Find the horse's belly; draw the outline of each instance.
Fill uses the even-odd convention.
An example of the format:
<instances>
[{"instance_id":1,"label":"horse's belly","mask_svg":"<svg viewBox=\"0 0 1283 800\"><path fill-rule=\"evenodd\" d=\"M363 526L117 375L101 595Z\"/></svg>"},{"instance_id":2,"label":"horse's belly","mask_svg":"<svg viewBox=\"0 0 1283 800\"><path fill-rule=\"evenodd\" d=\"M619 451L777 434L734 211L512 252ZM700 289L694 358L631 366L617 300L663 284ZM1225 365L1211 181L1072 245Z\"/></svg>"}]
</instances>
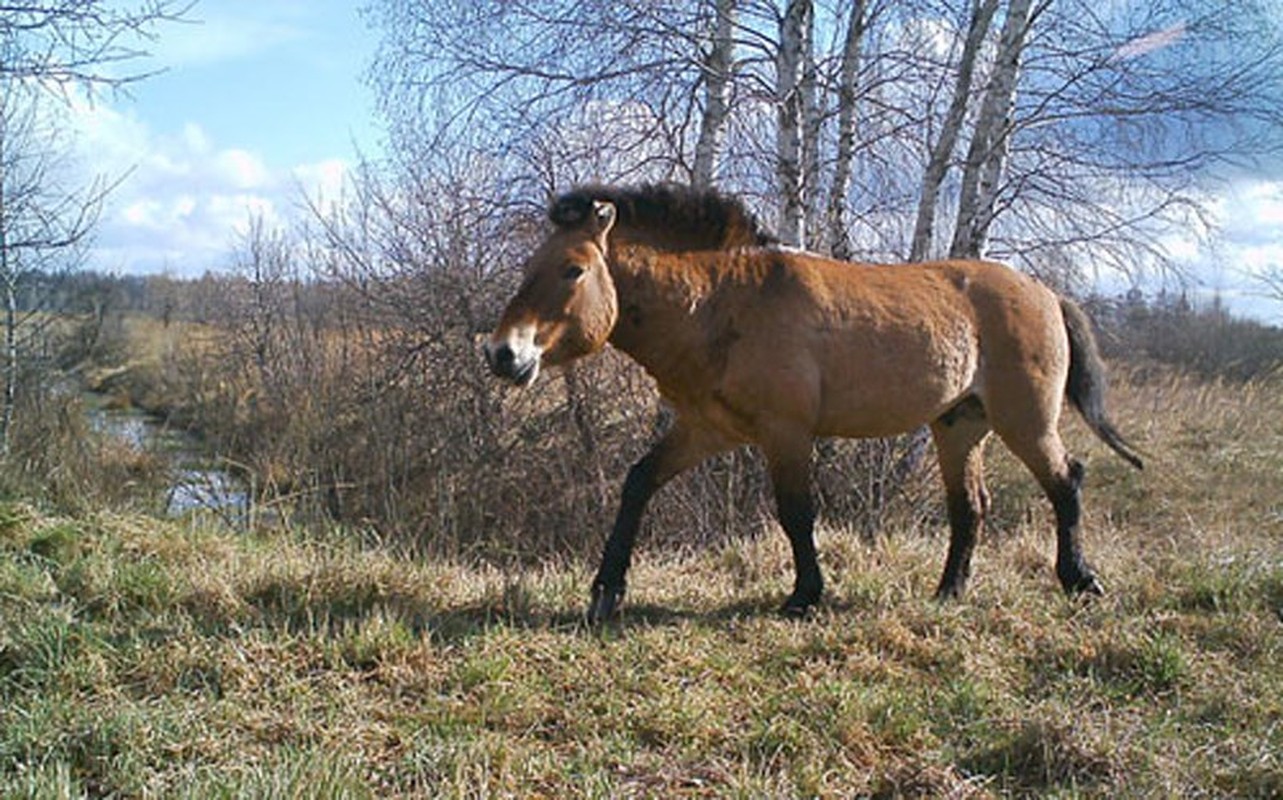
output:
<instances>
[{"instance_id":1,"label":"horse's belly","mask_svg":"<svg viewBox=\"0 0 1283 800\"><path fill-rule=\"evenodd\" d=\"M866 351L861 358L850 354L830 360L824 373L817 434L826 436L865 437L891 436L913 430L936 419L962 397L975 391L977 355L970 347L926 347Z\"/></svg>"},{"instance_id":2,"label":"horse's belly","mask_svg":"<svg viewBox=\"0 0 1283 800\"><path fill-rule=\"evenodd\" d=\"M911 431L937 418L949 407L950 403L942 402L933 404L891 405L884 402L836 404L833 408L825 408L817 425L816 435L852 438L864 438L893 436Z\"/></svg>"}]
</instances>

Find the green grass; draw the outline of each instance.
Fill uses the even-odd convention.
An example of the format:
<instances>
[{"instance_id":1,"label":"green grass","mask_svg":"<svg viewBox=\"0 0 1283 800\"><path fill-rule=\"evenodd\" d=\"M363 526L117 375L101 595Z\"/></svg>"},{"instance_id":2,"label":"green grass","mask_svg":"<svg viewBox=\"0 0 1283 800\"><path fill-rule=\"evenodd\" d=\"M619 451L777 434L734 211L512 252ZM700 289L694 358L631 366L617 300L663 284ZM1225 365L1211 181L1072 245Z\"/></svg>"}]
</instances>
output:
<instances>
[{"instance_id":1,"label":"green grass","mask_svg":"<svg viewBox=\"0 0 1283 800\"><path fill-rule=\"evenodd\" d=\"M1029 481L1004 456L994 458L995 525L978 553L972 592L963 602L940 605L928 599L943 558L943 531L892 531L872 546L842 531L824 530L820 544L831 593L813 620L791 623L772 614L787 589L789 566L784 537L770 534L680 556L642 548L622 624L591 632L578 622L591 570L579 564L519 572L407 559L339 531L234 533L203 520L165 521L108 512L64 519L13 501L0 509L0 796L450 797L1279 796L1283 791L1283 415L1283 392L1200 384L1168 377L1118 389L1120 423L1146 449L1151 467L1139 475L1119 466L1074 423L1072 446L1089 460L1086 544L1111 593L1088 603L1063 598L1051 571L1050 515Z\"/></svg>"}]
</instances>

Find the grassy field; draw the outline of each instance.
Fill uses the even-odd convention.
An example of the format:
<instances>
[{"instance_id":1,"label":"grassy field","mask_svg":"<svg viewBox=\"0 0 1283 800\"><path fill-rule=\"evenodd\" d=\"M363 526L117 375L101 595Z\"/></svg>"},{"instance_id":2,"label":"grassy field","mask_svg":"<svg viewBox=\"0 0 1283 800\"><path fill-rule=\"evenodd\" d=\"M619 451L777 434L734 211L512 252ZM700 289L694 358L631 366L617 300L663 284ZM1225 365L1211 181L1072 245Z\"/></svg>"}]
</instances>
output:
<instances>
[{"instance_id":1,"label":"grassy field","mask_svg":"<svg viewBox=\"0 0 1283 800\"><path fill-rule=\"evenodd\" d=\"M1116 416L1149 457L1145 473L1132 472L1074 423L1066 426L1075 450L1088 461L1086 545L1110 592L1105 598L1070 602L1056 588L1050 513L1031 483L996 446L991 474L996 513L967 599L942 606L929 600L944 554L944 527L887 530L874 545L844 531L824 530L820 544L831 593L820 613L799 624L773 615L790 579L785 543L775 529L710 550L677 554L642 548L622 624L594 632L579 624L593 556L522 573L408 559L358 533L278 530L241 535L200 519L169 521L108 513L63 519L14 500L0 506L0 796L508 797L1197 796L1283 796L1283 393L1277 383L1221 386L1159 373L1116 387Z\"/></svg>"}]
</instances>

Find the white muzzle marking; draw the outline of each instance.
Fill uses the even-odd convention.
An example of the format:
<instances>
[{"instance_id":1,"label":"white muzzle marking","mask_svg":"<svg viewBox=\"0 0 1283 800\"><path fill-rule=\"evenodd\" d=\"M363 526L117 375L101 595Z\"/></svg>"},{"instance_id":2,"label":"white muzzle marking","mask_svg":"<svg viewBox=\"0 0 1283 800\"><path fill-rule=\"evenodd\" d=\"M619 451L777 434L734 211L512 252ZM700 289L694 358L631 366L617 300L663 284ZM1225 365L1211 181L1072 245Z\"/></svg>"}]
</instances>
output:
<instances>
[{"instance_id":1,"label":"white muzzle marking","mask_svg":"<svg viewBox=\"0 0 1283 800\"><path fill-rule=\"evenodd\" d=\"M521 386L530 386L538 376L543 350L535 341L536 328L532 324L511 328L504 340L490 340L485 346L485 355L492 371L498 376L511 381Z\"/></svg>"}]
</instances>

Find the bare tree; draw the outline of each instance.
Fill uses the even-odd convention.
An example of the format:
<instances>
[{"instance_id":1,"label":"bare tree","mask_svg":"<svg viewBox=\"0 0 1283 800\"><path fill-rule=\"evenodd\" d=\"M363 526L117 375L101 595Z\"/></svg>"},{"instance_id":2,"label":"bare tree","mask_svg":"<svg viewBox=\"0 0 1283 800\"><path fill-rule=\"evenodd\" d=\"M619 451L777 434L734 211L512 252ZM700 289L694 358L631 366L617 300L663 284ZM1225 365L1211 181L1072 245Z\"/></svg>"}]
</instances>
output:
<instances>
[{"instance_id":1,"label":"bare tree","mask_svg":"<svg viewBox=\"0 0 1283 800\"><path fill-rule=\"evenodd\" d=\"M717 183L719 162L722 155L729 116L734 65L734 33L738 0L715 0L715 23L704 60L704 108L700 123L700 132L695 148L692 182L697 185L709 186Z\"/></svg>"},{"instance_id":2,"label":"bare tree","mask_svg":"<svg viewBox=\"0 0 1283 800\"><path fill-rule=\"evenodd\" d=\"M938 212L939 193L951 161L972 93L972 83L976 65L999 0L973 0L962 51L957 64L952 97L924 170L910 252L910 261L921 261L929 256L933 244L935 219Z\"/></svg>"},{"instance_id":3,"label":"bare tree","mask_svg":"<svg viewBox=\"0 0 1283 800\"><path fill-rule=\"evenodd\" d=\"M995 212L994 207L1014 121L1012 117L1020 72L1021 55L1031 27L1032 0L1009 0L994 63L973 130L964 166L954 233L950 251L952 257L980 258Z\"/></svg>"},{"instance_id":4,"label":"bare tree","mask_svg":"<svg viewBox=\"0 0 1283 800\"><path fill-rule=\"evenodd\" d=\"M810 55L806 46L812 41L813 9L811 0L790 0L780 21L779 46L776 59L776 159L775 166L779 196L778 236L787 244L803 246L806 240L805 132L803 75Z\"/></svg>"},{"instance_id":5,"label":"bare tree","mask_svg":"<svg viewBox=\"0 0 1283 800\"><path fill-rule=\"evenodd\" d=\"M1283 41L1277 16L1264 3L1218 4L1189 0L1131 6L1106 13L1085 0L1030 5L1026 24L1019 23L1025 3L1010 3L983 98L975 114L957 202L958 214L951 253L980 255L990 246L1061 286L1108 266L1135 276L1149 265L1170 269L1161 246L1162 232L1198 225L1206 197L1225 167L1269 158L1283 146Z\"/></svg>"},{"instance_id":6,"label":"bare tree","mask_svg":"<svg viewBox=\"0 0 1283 800\"><path fill-rule=\"evenodd\" d=\"M40 110L39 91L27 83L0 78L0 290L3 294L4 355L3 360L4 392L0 407L0 453L7 456L19 380L23 331L34 318L34 308L19 309L18 294L34 277L75 267L83 256L82 246L96 221L108 187L101 179L74 190L66 187L70 175L58 168L66 160L65 143L54 120Z\"/></svg>"},{"instance_id":7,"label":"bare tree","mask_svg":"<svg viewBox=\"0 0 1283 800\"><path fill-rule=\"evenodd\" d=\"M1283 320L1283 264L1275 263L1252 275L1259 295L1276 303L1279 307L1278 317Z\"/></svg>"},{"instance_id":8,"label":"bare tree","mask_svg":"<svg viewBox=\"0 0 1283 800\"><path fill-rule=\"evenodd\" d=\"M846 211L854 161L856 154L858 80L865 32L873 21L867 0L853 0L846 24L846 33L842 49L836 90L838 115L833 176L829 192L825 221L829 252L836 258L847 260L854 259L847 222Z\"/></svg>"},{"instance_id":9,"label":"bare tree","mask_svg":"<svg viewBox=\"0 0 1283 800\"><path fill-rule=\"evenodd\" d=\"M17 307L17 292L34 274L76 267L83 255L82 247L96 222L104 197L111 188L101 177L71 188L71 176L58 168L66 161L60 128L42 104L51 92L67 100L73 89L121 88L145 74L123 70L121 66L142 54L136 45L152 35L157 23L179 19L191 3L151 0L133 7L101 0L29 0L0 4L0 287L4 303L4 394L0 406L0 452L7 457L20 372L20 329L27 320Z\"/></svg>"},{"instance_id":10,"label":"bare tree","mask_svg":"<svg viewBox=\"0 0 1283 800\"><path fill-rule=\"evenodd\" d=\"M436 148L439 144L467 141L473 149L520 168L521 177L557 171L561 180L693 178L716 165L714 149L724 127L717 122L718 102L729 95L732 66L726 44L735 26L733 5L683 2L614 3L603 0L487 0L483 2L420 3L409 0L384 0L371 6L371 18L386 36L371 78L399 149ZM699 130L700 86L712 115L705 127L701 158L691 157L689 131ZM562 154L553 165L545 160L550 153ZM590 166L609 174L584 175ZM700 48L712 41L706 58Z\"/></svg>"},{"instance_id":11,"label":"bare tree","mask_svg":"<svg viewBox=\"0 0 1283 800\"><path fill-rule=\"evenodd\" d=\"M66 92L72 89L119 88L148 76L146 71L122 69L146 53L142 45L155 38L158 24L182 20L195 0L139 0L133 3L98 0L19 0L0 4L0 78L34 80L46 88Z\"/></svg>"}]
</instances>

